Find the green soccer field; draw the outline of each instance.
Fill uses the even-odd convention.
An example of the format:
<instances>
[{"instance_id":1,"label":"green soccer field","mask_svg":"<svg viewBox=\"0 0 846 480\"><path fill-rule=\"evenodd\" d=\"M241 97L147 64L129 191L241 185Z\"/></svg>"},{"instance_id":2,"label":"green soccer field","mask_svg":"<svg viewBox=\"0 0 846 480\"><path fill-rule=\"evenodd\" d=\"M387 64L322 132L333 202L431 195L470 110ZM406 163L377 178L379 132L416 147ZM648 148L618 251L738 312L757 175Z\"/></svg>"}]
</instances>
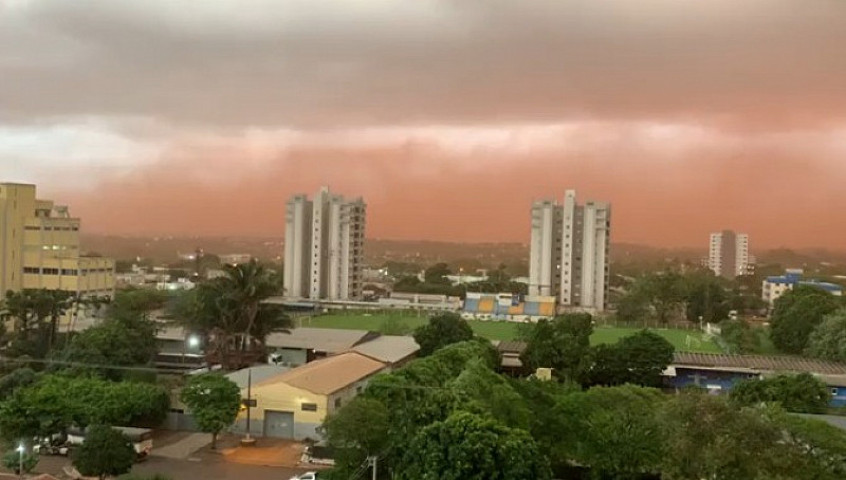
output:
<instances>
[{"instance_id":1,"label":"green soccer field","mask_svg":"<svg viewBox=\"0 0 846 480\"><path fill-rule=\"evenodd\" d=\"M375 313L349 312L351 313L332 313L298 320L298 326L322 328L351 329L381 331L389 325L393 328L399 327L409 332L427 321L426 315L403 312ZM674 345L677 350L684 351L712 353L721 353L721 349L712 340L703 340L701 332L675 329L650 329ZM482 337L494 340L514 340L517 336L518 324L510 322L472 320L468 321L475 333ZM590 339L593 344L613 343L624 337L636 333L640 329L634 328L598 326Z\"/></svg>"}]
</instances>

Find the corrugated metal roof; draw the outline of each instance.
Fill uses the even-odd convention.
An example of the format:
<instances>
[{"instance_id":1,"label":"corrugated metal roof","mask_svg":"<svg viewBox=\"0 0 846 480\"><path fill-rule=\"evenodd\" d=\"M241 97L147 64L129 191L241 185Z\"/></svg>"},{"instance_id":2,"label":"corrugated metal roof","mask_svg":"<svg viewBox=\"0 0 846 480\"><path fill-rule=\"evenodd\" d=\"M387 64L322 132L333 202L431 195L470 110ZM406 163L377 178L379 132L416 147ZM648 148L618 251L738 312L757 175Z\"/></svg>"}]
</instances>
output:
<instances>
[{"instance_id":1,"label":"corrugated metal roof","mask_svg":"<svg viewBox=\"0 0 846 480\"><path fill-rule=\"evenodd\" d=\"M805 373L811 373L827 375L846 375L846 365L829 361L789 356L741 355L729 354L717 354L682 352L674 352L674 366L694 366L728 368L742 368L763 371Z\"/></svg>"},{"instance_id":2,"label":"corrugated metal roof","mask_svg":"<svg viewBox=\"0 0 846 480\"><path fill-rule=\"evenodd\" d=\"M527 342L517 341L501 341L496 347L498 351L502 353L505 352L515 353L519 354L523 352L527 346Z\"/></svg>"},{"instance_id":3,"label":"corrugated metal roof","mask_svg":"<svg viewBox=\"0 0 846 480\"><path fill-rule=\"evenodd\" d=\"M262 386L282 383L318 394L327 395L335 392L373 375L386 368L386 364L356 352L348 352L311 362L266 380L255 386Z\"/></svg>"},{"instance_id":4,"label":"corrugated metal roof","mask_svg":"<svg viewBox=\"0 0 846 480\"><path fill-rule=\"evenodd\" d=\"M407 336L381 336L379 337L359 344L353 347L353 351L363 354L380 361L391 364L399 362L415 354L421 349L413 337Z\"/></svg>"},{"instance_id":5,"label":"corrugated metal roof","mask_svg":"<svg viewBox=\"0 0 846 480\"><path fill-rule=\"evenodd\" d=\"M267 347L299 349L312 349L323 352L332 353L339 353L350 349L371 333L365 330L353 330L300 327L290 330L290 333L278 332L271 333L267 338L266 343Z\"/></svg>"}]
</instances>

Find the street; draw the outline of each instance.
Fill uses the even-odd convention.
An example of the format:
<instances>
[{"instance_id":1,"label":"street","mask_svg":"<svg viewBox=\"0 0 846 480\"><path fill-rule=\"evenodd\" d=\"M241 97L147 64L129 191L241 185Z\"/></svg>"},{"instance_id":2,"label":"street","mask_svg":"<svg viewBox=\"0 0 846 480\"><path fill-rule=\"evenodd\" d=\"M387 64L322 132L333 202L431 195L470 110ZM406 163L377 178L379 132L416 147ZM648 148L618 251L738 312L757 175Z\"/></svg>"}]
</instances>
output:
<instances>
[{"instance_id":1,"label":"street","mask_svg":"<svg viewBox=\"0 0 846 480\"><path fill-rule=\"evenodd\" d=\"M242 479L261 480L286 480L292 476L301 473L306 470L276 467L268 467L238 464L224 461L221 456L213 453L199 453L190 460L180 460L151 456L145 461L135 465L132 473L150 474L157 473L163 474L174 480L238 480ZM35 470L40 473L47 473L65 479L62 468L70 463L69 459L62 457L43 456Z\"/></svg>"}]
</instances>

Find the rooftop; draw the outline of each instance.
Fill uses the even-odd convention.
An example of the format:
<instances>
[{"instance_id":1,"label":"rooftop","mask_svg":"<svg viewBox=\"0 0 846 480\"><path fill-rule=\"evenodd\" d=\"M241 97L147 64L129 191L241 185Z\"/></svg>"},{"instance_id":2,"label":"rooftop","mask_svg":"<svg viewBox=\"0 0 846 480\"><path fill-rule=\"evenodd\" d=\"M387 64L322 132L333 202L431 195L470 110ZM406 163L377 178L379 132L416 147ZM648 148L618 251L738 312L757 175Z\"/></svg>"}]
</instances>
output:
<instances>
[{"instance_id":1,"label":"rooftop","mask_svg":"<svg viewBox=\"0 0 846 480\"><path fill-rule=\"evenodd\" d=\"M326 395L333 393L379 372L385 368L386 364L378 361L356 352L348 352L311 362L265 380L257 386L261 386L282 383L317 394Z\"/></svg>"},{"instance_id":2,"label":"rooftop","mask_svg":"<svg viewBox=\"0 0 846 480\"><path fill-rule=\"evenodd\" d=\"M275 365L261 365L247 368L246 368L227 374L226 377L238 385L239 389L245 389L248 387L250 372L252 377L252 384L255 385L268 379L289 371L290 367L279 366Z\"/></svg>"},{"instance_id":3,"label":"rooftop","mask_svg":"<svg viewBox=\"0 0 846 480\"><path fill-rule=\"evenodd\" d=\"M828 361L789 356L740 355L734 354L717 354L682 352L675 352L673 366L693 366L713 368L733 368L772 372L809 373L824 375L846 375L846 365Z\"/></svg>"},{"instance_id":4,"label":"rooftop","mask_svg":"<svg viewBox=\"0 0 846 480\"><path fill-rule=\"evenodd\" d=\"M278 332L271 333L267 338L266 343L267 347L299 349L311 349L322 352L331 353L338 353L349 350L358 344L371 338L375 338L380 334L363 330L332 329L301 327L290 330L290 333Z\"/></svg>"},{"instance_id":5,"label":"rooftop","mask_svg":"<svg viewBox=\"0 0 846 480\"><path fill-rule=\"evenodd\" d=\"M407 336L381 336L357 345L352 350L385 363L392 364L399 362L415 354L421 349L413 337Z\"/></svg>"}]
</instances>

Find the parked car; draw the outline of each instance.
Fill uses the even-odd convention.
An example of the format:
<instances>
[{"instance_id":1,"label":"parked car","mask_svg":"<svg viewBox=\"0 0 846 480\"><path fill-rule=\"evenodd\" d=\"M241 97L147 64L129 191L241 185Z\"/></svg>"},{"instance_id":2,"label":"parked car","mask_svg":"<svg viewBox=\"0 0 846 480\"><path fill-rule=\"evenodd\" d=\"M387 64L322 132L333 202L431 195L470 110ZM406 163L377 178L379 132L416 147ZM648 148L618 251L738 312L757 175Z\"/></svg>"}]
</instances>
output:
<instances>
[{"instance_id":1,"label":"parked car","mask_svg":"<svg viewBox=\"0 0 846 480\"><path fill-rule=\"evenodd\" d=\"M294 476L289 479L291 480L319 480L319 476L317 472L307 472L300 475Z\"/></svg>"},{"instance_id":2,"label":"parked car","mask_svg":"<svg viewBox=\"0 0 846 480\"><path fill-rule=\"evenodd\" d=\"M137 456L137 461L144 460L151 452L153 447L152 430L143 428L113 426L112 428L121 432L130 439ZM86 431L79 429L70 429L68 432L68 445L72 447L81 445L84 441Z\"/></svg>"},{"instance_id":3,"label":"parked car","mask_svg":"<svg viewBox=\"0 0 846 480\"><path fill-rule=\"evenodd\" d=\"M69 453L69 448L67 445L67 440L63 435L57 434L49 437L41 437L35 438L33 449L34 453L45 455L56 455L67 456Z\"/></svg>"}]
</instances>

